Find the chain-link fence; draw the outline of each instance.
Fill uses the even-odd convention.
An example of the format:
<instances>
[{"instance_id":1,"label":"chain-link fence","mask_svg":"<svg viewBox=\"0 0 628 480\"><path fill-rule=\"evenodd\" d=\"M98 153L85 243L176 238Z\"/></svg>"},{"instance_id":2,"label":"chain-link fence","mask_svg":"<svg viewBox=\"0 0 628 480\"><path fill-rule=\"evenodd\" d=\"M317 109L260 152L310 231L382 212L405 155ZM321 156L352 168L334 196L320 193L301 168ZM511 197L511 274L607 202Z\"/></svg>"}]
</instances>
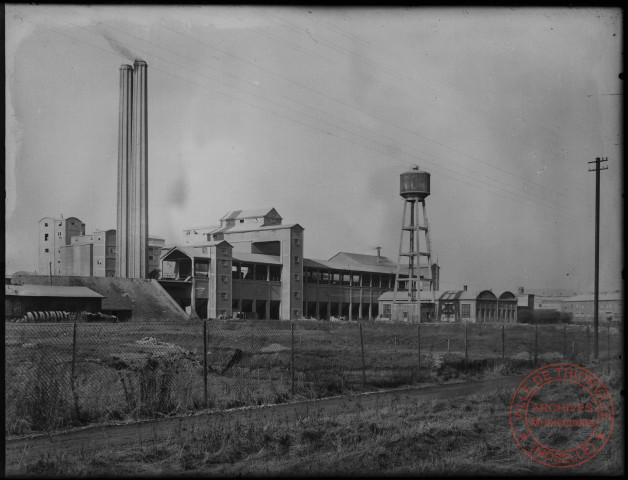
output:
<instances>
[{"instance_id":1,"label":"chain-link fence","mask_svg":"<svg viewBox=\"0 0 628 480\"><path fill-rule=\"evenodd\" d=\"M593 355L593 328L582 325L467 324L409 324L307 321L289 322L212 321L178 323L80 323L6 324L5 351L5 377L6 435L19 435L35 431L46 431L94 423L120 422L140 418L153 418L208 408L217 409L280 403L295 399L321 398L348 392L443 381L488 372L502 374L528 370L534 366L564 360L587 366ZM604 360L622 353L622 333L617 326L601 325L599 331L599 359Z\"/></svg>"}]
</instances>

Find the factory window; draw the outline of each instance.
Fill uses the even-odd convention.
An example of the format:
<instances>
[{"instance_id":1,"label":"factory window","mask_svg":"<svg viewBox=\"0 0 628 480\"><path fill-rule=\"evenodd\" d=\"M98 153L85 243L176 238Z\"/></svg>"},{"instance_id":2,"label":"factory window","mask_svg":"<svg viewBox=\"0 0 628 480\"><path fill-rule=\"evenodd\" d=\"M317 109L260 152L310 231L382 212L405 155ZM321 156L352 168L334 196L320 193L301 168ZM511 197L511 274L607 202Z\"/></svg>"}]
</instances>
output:
<instances>
[{"instance_id":1,"label":"factory window","mask_svg":"<svg viewBox=\"0 0 628 480\"><path fill-rule=\"evenodd\" d=\"M294 298L299 299L300 297L300 292L296 291L292 293L294 293Z\"/></svg>"},{"instance_id":2,"label":"factory window","mask_svg":"<svg viewBox=\"0 0 628 480\"><path fill-rule=\"evenodd\" d=\"M298 318L300 315L300 310L296 309L294 311L294 316Z\"/></svg>"},{"instance_id":3,"label":"factory window","mask_svg":"<svg viewBox=\"0 0 628 480\"><path fill-rule=\"evenodd\" d=\"M101 237L100 236L96 238L98 239L96 240L101 241Z\"/></svg>"},{"instance_id":4,"label":"factory window","mask_svg":"<svg viewBox=\"0 0 628 480\"><path fill-rule=\"evenodd\" d=\"M221 299L223 300L227 300L228 296L229 295L225 292L221 292Z\"/></svg>"},{"instance_id":5,"label":"factory window","mask_svg":"<svg viewBox=\"0 0 628 480\"><path fill-rule=\"evenodd\" d=\"M295 281L300 281L300 274L296 273L298 274L294 274L294 277Z\"/></svg>"},{"instance_id":6,"label":"factory window","mask_svg":"<svg viewBox=\"0 0 628 480\"><path fill-rule=\"evenodd\" d=\"M44 227L48 227L48 223L43 224L46 226Z\"/></svg>"},{"instance_id":7,"label":"factory window","mask_svg":"<svg viewBox=\"0 0 628 480\"><path fill-rule=\"evenodd\" d=\"M294 263L300 263L300 257L298 256L294 256Z\"/></svg>"},{"instance_id":8,"label":"factory window","mask_svg":"<svg viewBox=\"0 0 628 480\"><path fill-rule=\"evenodd\" d=\"M240 219L239 223L240 221L240 223L244 223L244 219Z\"/></svg>"},{"instance_id":9,"label":"factory window","mask_svg":"<svg viewBox=\"0 0 628 480\"><path fill-rule=\"evenodd\" d=\"M201 249L202 253L206 254L207 252L207 247L202 247Z\"/></svg>"},{"instance_id":10,"label":"factory window","mask_svg":"<svg viewBox=\"0 0 628 480\"><path fill-rule=\"evenodd\" d=\"M71 225L74 226L75 226L75 222L71 222Z\"/></svg>"},{"instance_id":11,"label":"factory window","mask_svg":"<svg viewBox=\"0 0 628 480\"><path fill-rule=\"evenodd\" d=\"M223 267L228 267L229 265L229 261L225 259L223 259L222 262L221 261Z\"/></svg>"},{"instance_id":12,"label":"factory window","mask_svg":"<svg viewBox=\"0 0 628 480\"><path fill-rule=\"evenodd\" d=\"M62 226L62 222L60 222L59 224L60 228Z\"/></svg>"},{"instance_id":13,"label":"factory window","mask_svg":"<svg viewBox=\"0 0 628 480\"><path fill-rule=\"evenodd\" d=\"M116 254L116 248L114 247L110 247L109 250L110 254Z\"/></svg>"},{"instance_id":14,"label":"factory window","mask_svg":"<svg viewBox=\"0 0 628 480\"><path fill-rule=\"evenodd\" d=\"M228 279L227 275L222 275L221 278L222 283L228 283Z\"/></svg>"},{"instance_id":15,"label":"factory window","mask_svg":"<svg viewBox=\"0 0 628 480\"><path fill-rule=\"evenodd\" d=\"M227 253L227 248L222 248L221 250L221 254L226 255L227 255L228 251Z\"/></svg>"},{"instance_id":16,"label":"factory window","mask_svg":"<svg viewBox=\"0 0 628 480\"><path fill-rule=\"evenodd\" d=\"M58 237L61 237L62 236L62 232L60 230L58 233Z\"/></svg>"},{"instance_id":17,"label":"factory window","mask_svg":"<svg viewBox=\"0 0 628 480\"><path fill-rule=\"evenodd\" d=\"M45 253L49 253L49 249L47 247L45 250Z\"/></svg>"},{"instance_id":18,"label":"factory window","mask_svg":"<svg viewBox=\"0 0 628 480\"><path fill-rule=\"evenodd\" d=\"M189 236L190 234L190 232L188 231L186 231L186 235Z\"/></svg>"},{"instance_id":19,"label":"factory window","mask_svg":"<svg viewBox=\"0 0 628 480\"><path fill-rule=\"evenodd\" d=\"M97 265L102 265L102 260L100 259L97 260Z\"/></svg>"},{"instance_id":20,"label":"factory window","mask_svg":"<svg viewBox=\"0 0 628 480\"><path fill-rule=\"evenodd\" d=\"M390 317L391 313L391 304L384 304L383 307L383 316L386 317Z\"/></svg>"},{"instance_id":21,"label":"factory window","mask_svg":"<svg viewBox=\"0 0 628 480\"><path fill-rule=\"evenodd\" d=\"M149 260L154 260L154 256L153 255L149 255Z\"/></svg>"},{"instance_id":22,"label":"factory window","mask_svg":"<svg viewBox=\"0 0 628 480\"><path fill-rule=\"evenodd\" d=\"M461 307L461 312L462 318L470 318L470 305L468 304L462 304Z\"/></svg>"},{"instance_id":23,"label":"factory window","mask_svg":"<svg viewBox=\"0 0 628 480\"><path fill-rule=\"evenodd\" d=\"M298 246L300 245L300 240L299 238L295 238L294 241L295 245Z\"/></svg>"},{"instance_id":24,"label":"factory window","mask_svg":"<svg viewBox=\"0 0 628 480\"><path fill-rule=\"evenodd\" d=\"M49 234L45 234L44 237L44 241L48 241Z\"/></svg>"}]
</instances>

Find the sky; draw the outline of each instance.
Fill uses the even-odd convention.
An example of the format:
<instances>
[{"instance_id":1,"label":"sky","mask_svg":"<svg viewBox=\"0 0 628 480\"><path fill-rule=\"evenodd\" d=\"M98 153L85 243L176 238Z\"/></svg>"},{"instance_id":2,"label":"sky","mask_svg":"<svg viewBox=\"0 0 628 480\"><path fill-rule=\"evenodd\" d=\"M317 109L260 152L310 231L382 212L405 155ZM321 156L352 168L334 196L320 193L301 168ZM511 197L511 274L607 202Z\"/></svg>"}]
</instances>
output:
<instances>
[{"instance_id":1,"label":"sky","mask_svg":"<svg viewBox=\"0 0 628 480\"><path fill-rule=\"evenodd\" d=\"M287 223L299 223L304 229L305 258L326 260L341 251L376 255L376 250L397 261L404 200L399 195L399 175L416 165L431 174L431 194L426 200L433 255L441 267L441 289L474 289L561 288L584 293L594 291L595 173L589 171L596 157L609 158L601 175L600 291L622 289L623 248L622 83L622 10L607 8L374 8L340 8L269 6L57 6L9 4L5 5L6 111L5 272L38 269L38 222L42 217L76 216L86 224L86 233L115 227L120 65L142 59L148 63L148 159L149 231L171 245L182 244L184 228L213 225L229 210L275 208Z\"/></svg>"}]
</instances>

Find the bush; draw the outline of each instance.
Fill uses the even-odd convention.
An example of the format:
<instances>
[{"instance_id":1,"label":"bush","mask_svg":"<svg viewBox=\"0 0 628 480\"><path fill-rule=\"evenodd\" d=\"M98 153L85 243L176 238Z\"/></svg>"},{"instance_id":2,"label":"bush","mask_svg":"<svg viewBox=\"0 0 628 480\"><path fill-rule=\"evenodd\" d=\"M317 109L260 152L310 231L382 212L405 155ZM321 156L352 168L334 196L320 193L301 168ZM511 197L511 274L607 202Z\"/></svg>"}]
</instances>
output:
<instances>
[{"instance_id":1,"label":"bush","mask_svg":"<svg viewBox=\"0 0 628 480\"><path fill-rule=\"evenodd\" d=\"M519 323L538 324L546 324L569 323L570 318L570 314L566 313L562 313L553 309L535 309L533 310L526 308L519 310L518 319Z\"/></svg>"}]
</instances>

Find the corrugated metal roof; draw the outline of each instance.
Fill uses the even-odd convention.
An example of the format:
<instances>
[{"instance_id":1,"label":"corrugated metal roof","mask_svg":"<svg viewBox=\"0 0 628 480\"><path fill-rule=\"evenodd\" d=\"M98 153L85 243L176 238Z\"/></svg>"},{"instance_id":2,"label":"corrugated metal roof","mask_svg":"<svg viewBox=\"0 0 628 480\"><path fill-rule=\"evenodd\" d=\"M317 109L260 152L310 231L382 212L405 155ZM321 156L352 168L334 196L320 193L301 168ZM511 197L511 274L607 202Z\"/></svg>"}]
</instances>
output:
<instances>
[{"instance_id":1,"label":"corrugated metal roof","mask_svg":"<svg viewBox=\"0 0 628 480\"><path fill-rule=\"evenodd\" d=\"M86 287L78 286L66 286L36 285L29 284L25 285L5 285L5 295L10 296L50 297L86 298L105 298L104 296Z\"/></svg>"},{"instance_id":2,"label":"corrugated metal roof","mask_svg":"<svg viewBox=\"0 0 628 480\"><path fill-rule=\"evenodd\" d=\"M275 256L262 254L257 254L241 252L233 252L232 256L234 261L244 262L251 263L256 263L278 265L282 264L281 260L279 256Z\"/></svg>"},{"instance_id":3,"label":"corrugated metal roof","mask_svg":"<svg viewBox=\"0 0 628 480\"><path fill-rule=\"evenodd\" d=\"M304 259L304 267L319 268L323 269L338 270L361 272L365 272L393 274L396 273L396 267L353 264L351 265L345 262L337 262L322 260Z\"/></svg>"},{"instance_id":4,"label":"corrugated metal roof","mask_svg":"<svg viewBox=\"0 0 628 480\"><path fill-rule=\"evenodd\" d=\"M382 256L361 254L348 252L340 252L335 255L328 260L331 261L337 261L341 259L335 260L338 256L344 256L351 261L355 263L363 265L380 266L392 266L396 267L396 263L390 259L386 257Z\"/></svg>"},{"instance_id":5,"label":"corrugated metal roof","mask_svg":"<svg viewBox=\"0 0 628 480\"><path fill-rule=\"evenodd\" d=\"M212 234L222 232L229 233L236 232L240 233L245 232L250 232L270 230L287 229L292 228L297 226L302 229L304 228L297 223L292 224L288 224L274 225L263 226L251 228L251 224L247 225L243 224L241 226L238 224L232 227L224 227L214 232L211 232Z\"/></svg>"},{"instance_id":6,"label":"corrugated metal roof","mask_svg":"<svg viewBox=\"0 0 628 480\"><path fill-rule=\"evenodd\" d=\"M304 267L338 270L357 272L364 272L390 274L396 274L397 268L395 264L391 266L379 265L372 265L338 261L324 260L304 259ZM431 279L431 269L425 265L420 268L420 275L425 279ZM399 272L403 275L408 275L409 269L407 266L402 266Z\"/></svg>"},{"instance_id":7,"label":"corrugated metal roof","mask_svg":"<svg viewBox=\"0 0 628 480\"><path fill-rule=\"evenodd\" d=\"M228 241L224 240L220 240L218 241L206 242L201 245L187 246L174 246L170 248L165 252L160 255L160 258L166 256L175 250L178 250L191 258L210 258L210 252L203 253L202 249L207 247L218 246L224 244L231 246ZM162 252L164 249L162 247Z\"/></svg>"}]
</instances>

